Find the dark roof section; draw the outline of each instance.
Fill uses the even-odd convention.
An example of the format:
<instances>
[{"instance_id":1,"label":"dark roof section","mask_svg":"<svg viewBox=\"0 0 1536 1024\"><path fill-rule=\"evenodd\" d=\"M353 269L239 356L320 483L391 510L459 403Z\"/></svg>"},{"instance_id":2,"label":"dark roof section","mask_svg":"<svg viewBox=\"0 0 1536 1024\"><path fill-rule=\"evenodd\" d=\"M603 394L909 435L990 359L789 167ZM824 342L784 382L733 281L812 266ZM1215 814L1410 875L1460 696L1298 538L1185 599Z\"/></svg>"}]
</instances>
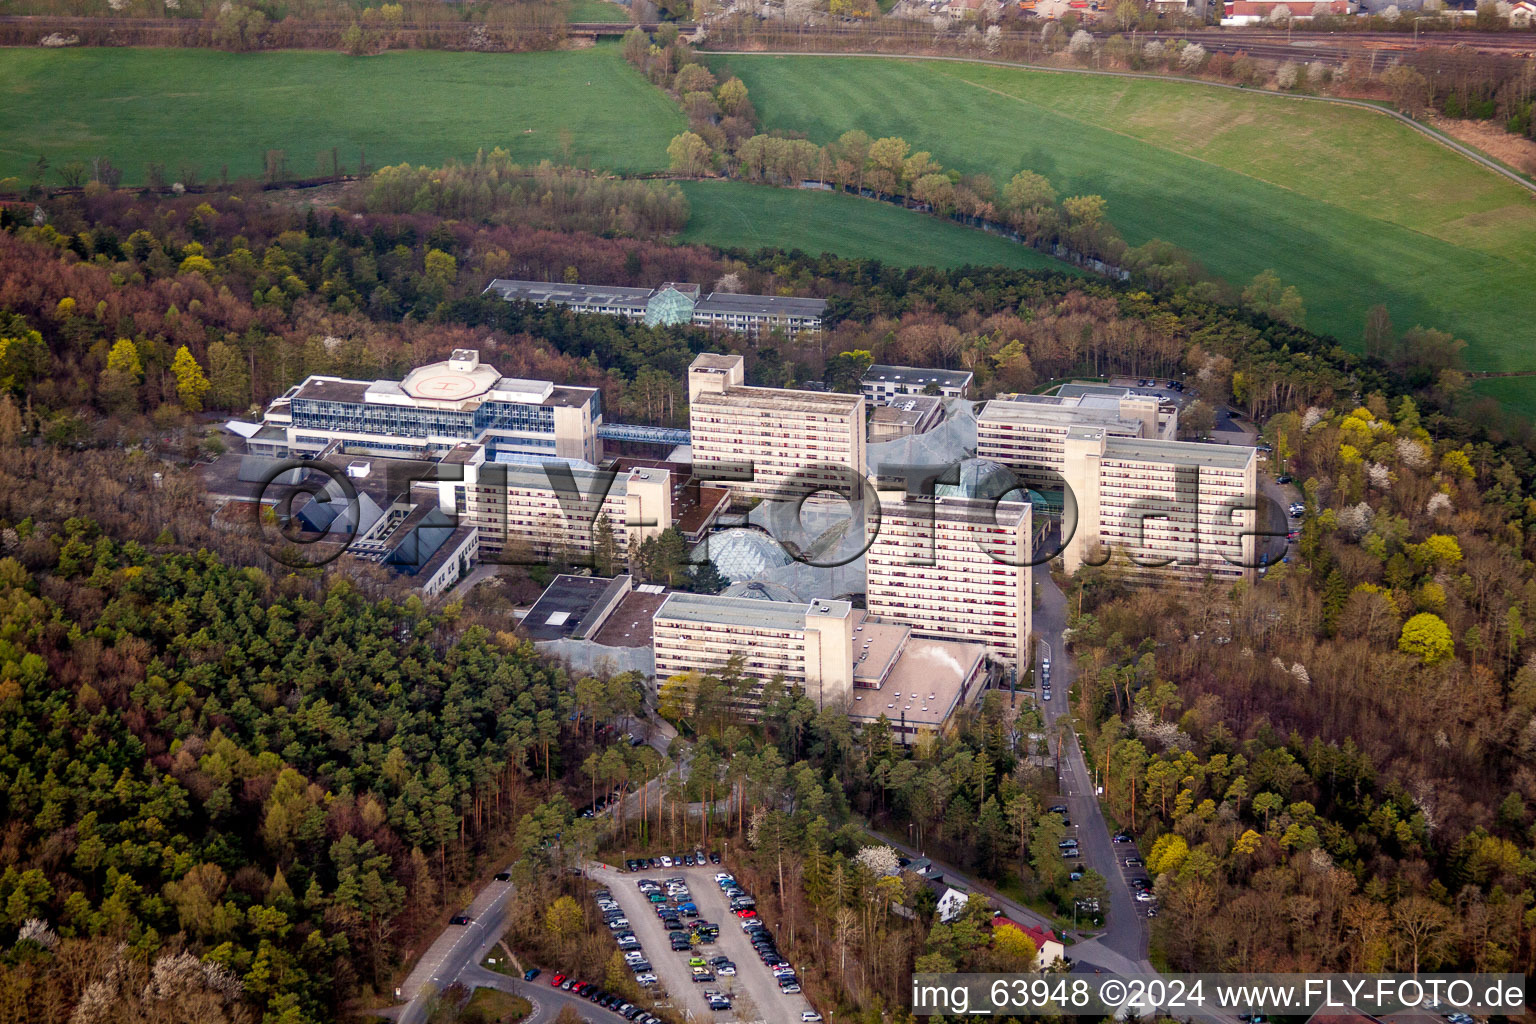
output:
<instances>
[{"instance_id":1,"label":"dark roof section","mask_svg":"<svg viewBox=\"0 0 1536 1024\"><path fill-rule=\"evenodd\" d=\"M912 367L880 364L874 364L867 369L861 379L865 383L883 382L924 387L931 383L946 387L960 388L966 386L974 376L970 371Z\"/></svg>"},{"instance_id":2,"label":"dark roof section","mask_svg":"<svg viewBox=\"0 0 1536 1024\"><path fill-rule=\"evenodd\" d=\"M332 378L311 377L301 384L291 397L292 400L307 399L331 401L346 403L359 404L364 402L366 393L373 382Z\"/></svg>"},{"instance_id":3,"label":"dark roof section","mask_svg":"<svg viewBox=\"0 0 1536 1024\"><path fill-rule=\"evenodd\" d=\"M653 617L666 598L666 593L636 590L627 594L600 628L591 638L597 645L611 647L650 647L653 639Z\"/></svg>"},{"instance_id":4,"label":"dark roof section","mask_svg":"<svg viewBox=\"0 0 1536 1024\"><path fill-rule=\"evenodd\" d=\"M593 610L604 605L610 588L621 585L618 578L593 577L562 574L555 578L522 620L523 630L532 640L539 641L557 640L575 635Z\"/></svg>"},{"instance_id":5,"label":"dark roof section","mask_svg":"<svg viewBox=\"0 0 1536 1024\"><path fill-rule=\"evenodd\" d=\"M654 289L617 286L577 284L508 279L494 279L486 288L487 292L494 291L507 301L521 300L536 303L557 303L577 308L611 305L632 305L644 307Z\"/></svg>"},{"instance_id":6,"label":"dark roof section","mask_svg":"<svg viewBox=\"0 0 1536 1024\"><path fill-rule=\"evenodd\" d=\"M589 402L598 389L592 388L557 385L542 404L546 406L571 407L581 407Z\"/></svg>"},{"instance_id":7,"label":"dark roof section","mask_svg":"<svg viewBox=\"0 0 1536 1024\"><path fill-rule=\"evenodd\" d=\"M476 528L471 526L459 526L452 531L436 548L429 559L422 565L417 568L408 570L407 574L413 577L419 576L429 581L448 559L455 556Z\"/></svg>"},{"instance_id":8,"label":"dark roof section","mask_svg":"<svg viewBox=\"0 0 1536 1024\"><path fill-rule=\"evenodd\" d=\"M744 315L776 316L822 317L828 304L825 299L790 296L765 296L721 292L712 293L697 303L696 310L704 312L733 313Z\"/></svg>"}]
</instances>

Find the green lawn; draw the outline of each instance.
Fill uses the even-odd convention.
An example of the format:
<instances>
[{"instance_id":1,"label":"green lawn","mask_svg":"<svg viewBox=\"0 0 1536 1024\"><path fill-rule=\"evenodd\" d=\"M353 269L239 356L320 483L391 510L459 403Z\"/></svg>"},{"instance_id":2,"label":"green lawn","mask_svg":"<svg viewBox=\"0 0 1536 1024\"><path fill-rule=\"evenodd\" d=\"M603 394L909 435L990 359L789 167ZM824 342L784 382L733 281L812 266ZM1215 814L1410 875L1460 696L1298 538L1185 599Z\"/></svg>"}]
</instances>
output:
<instances>
[{"instance_id":1,"label":"green lawn","mask_svg":"<svg viewBox=\"0 0 1536 1024\"><path fill-rule=\"evenodd\" d=\"M968 64L868 59L721 55L712 61L741 75L767 128L803 129L816 142L827 142L850 128L903 137L950 167L993 174L1000 182L1023 167L1047 174L1064 194L1098 193L1107 197L1111 219L1132 244L1160 237L1190 250L1215 274L1240 282L1269 267L1302 291L1309 311L1308 325L1357 345L1366 308L1384 302L1399 328L1422 322L1466 337L1472 369L1536 369L1536 348L1525 342L1536 307L1536 198L1388 118L1363 110L1304 103L1258 93L1162 82L1035 72Z\"/></svg>"},{"instance_id":2,"label":"green lawn","mask_svg":"<svg viewBox=\"0 0 1536 1024\"><path fill-rule=\"evenodd\" d=\"M607 0L569 0L567 15L568 23L621 23L630 21L629 9Z\"/></svg>"},{"instance_id":3,"label":"green lawn","mask_svg":"<svg viewBox=\"0 0 1536 1024\"><path fill-rule=\"evenodd\" d=\"M387 163L437 164L500 145L521 161L560 159L567 153L560 129L568 128L569 160L622 170L643 170L666 166L665 145L686 123L674 104L623 61L615 44L583 50L521 54L488 54L406 51L363 57L313 51L238 54L186 49L0 49L0 176L17 175L30 182L31 167L41 152L56 170L67 161L105 155L124 170L127 182L142 182L147 162L162 161L173 175L184 161L198 166L206 179L227 165L231 178L260 175L266 149L283 149L293 175L315 174L317 156L339 146L342 163L355 171L361 148L374 168Z\"/></svg>"},{"instance_id":4,"label":"green lawn","mask_svg":"<svg viewBox=\"0 0 1536 1024\"><path fill-rule=\"evenodd\" d=\"M506 1024L521 1020L533 1012L532 1004L522 997L490 988L476 988L473 993L463 1015L465 1020L478 1020Z\"/></svg>"},{"instance_id":5,"label":"green lawn","mask_svg":"<svg viewBox=\"0 0 1536 1024\"><path fill-rule=\"evenodd\" d=\"M1018 244L956 224L870 200L818 191L803 191L734 182L683 182L692 212L681 240L744 248L764 247L799 248L813 254L833 252L840 256L876 258L895 264L955 267L968 264L1076 271L1067 265Z\"/></svg>"},{"instance_id":6,"label":"green lawn","mask_svg":"<svg viewBox=\"0 0 1536 1024\"><path fill-rule=\"evenodd\" d=\"M1472 383L1472 389L1476 394L1494 398L1506 410L1536 422L1536 376L1504 377L1475 379Z\"/></svg>"}]
</instances>

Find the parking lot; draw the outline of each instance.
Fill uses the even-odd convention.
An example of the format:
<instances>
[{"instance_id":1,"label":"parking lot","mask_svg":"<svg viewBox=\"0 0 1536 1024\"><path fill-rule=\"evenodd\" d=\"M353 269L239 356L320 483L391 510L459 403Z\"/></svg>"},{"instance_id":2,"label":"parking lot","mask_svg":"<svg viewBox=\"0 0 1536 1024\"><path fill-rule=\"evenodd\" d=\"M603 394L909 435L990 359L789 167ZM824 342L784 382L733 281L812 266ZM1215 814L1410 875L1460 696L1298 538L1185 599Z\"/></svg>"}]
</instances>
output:
<instances>
[{"instance_id":1,"label":"parking lot","mask_svg":"<svg viewBox=\"0 0 1536 1024\"><path fill-rule=\"evenodd\" d=\"M603 867L590 867L587 874L604 884L619 902L662 987L672 996L672 1003L696 1020L709 1020L721 1024L753 1024L757 1022L798 1022L811 1007L802 993L785 994L752 945L715 878L716 873L729 871L729 865L659 867L624 873ZM672 877L683 877L701 918L720 927L717 942L695 946L691 952L674 952L668 933L645 895L637 887L637 882L646 878L661 883ZM729 958L735 966L735 975L716 975L714 982L694 983L688 961L691 955L707 959L722 955ZM706 989L725 993L732 1002L730 1010L711 1011L703 994Z\"/></svg>"},{"instance_id":2,"label":"parking lot","mask_svg":"<svg viewBox=\"0 0 1536 1024\"><path fill-rule=\"evenodd\" d=\"M714 873L730 868L712 866L672 872L686 876L691 890L704 918L722 925L717 947L736 964L737 974L732 978L721 978L721 982L734 982L734 992L744 991L757 1011L749 1015L746 1002L739 999L736 1008L742 1021L757 1019L772 1022L799 1022L803 1012L812 1008L803 993L787 994L781 992L770 972L755 951L714 878ZM804 965L791 961L802 977ZM784 938L772 930L775 940ZM787 959L789 953L781 949Z\"/></svg>"},{"instance_id":3,"label":"parking lot","mask_svg":"<svg viewBox=\"0 0 1536 1024\"><path fill-rule=\"evenodd\" d=\"M629 874L592 864L587 870L588 875L608 888L623 910L660 984L670 996L672 1004L698 1020L734 1020L732 1013L716 1013L710 1010L702 994L703 988L712 986L697 985L692 980L685 955L671 950L669 935L647 899L635 886L641 877L661 878L685 873L676 869L665 869L639 874ZM697 880L711 884L712 873L693 869L690 874L699 876ZM711 921L721 925L723 934L727 923L711 917ZM690 890L694 889L694 878L689 877Z\"/></svg>"},{"instance_id":4,"label":"parking lot","mask_svg":"<svg viewBox=\"0 0 1536 1024\"><path fill-rule=\"evenodd\" d=\"M1152 881L1134 841L1127 833L1118 833L1113 845L1117 865L1125 884L1131 893L1137 913L1148 917L1155 916L1157 903L1152 893Z\"/></svg>"}]
</instances>

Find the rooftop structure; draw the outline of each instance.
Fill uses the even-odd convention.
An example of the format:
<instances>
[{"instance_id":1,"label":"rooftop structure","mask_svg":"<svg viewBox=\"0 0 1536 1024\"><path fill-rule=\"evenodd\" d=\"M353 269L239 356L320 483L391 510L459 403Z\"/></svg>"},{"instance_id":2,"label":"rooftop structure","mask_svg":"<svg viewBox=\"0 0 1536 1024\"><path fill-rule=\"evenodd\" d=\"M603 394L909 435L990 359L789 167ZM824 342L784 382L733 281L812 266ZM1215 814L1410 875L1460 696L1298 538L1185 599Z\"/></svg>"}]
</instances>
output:
<instances>
[{"instance_id":1,"label":"rooftop structure","mask_svg":"<svg viewBox=\"0 0 1536 1024\"><path fill-rule=\"evenodd\" d=\"M990 471L961 464L954 483L937 485L952 492L931 497L894 490L880 490L880 528L865 554L867 581L866 605L872 616L909 625L917 635L988 645L1000 659L1025 665L1028 638L1032 624L1031 505L1027 500L999 500L1010 494L1022 496L1008 471L999 466Z\"/></svg>"},{"instance_id":2,"label":"rooftop structure","mask_svg":"<svg viewBox=\"0 0 1536 1024\"><path fill-rule=\"evenodd\" d=\"M969 371L873 364L862 376L862 391L872 404L883 404L900 395L928 395L949 398L968 398L974 375Z\"/></svg>"},{"instance_id":3,"label":"rooftop structure","mask_svg":"<svg viewBox=\"0 0 1536 1024\"><path fill-rule=\"evenodd\" d=\"M631 545L672 527L679 493L671 469L641 464L625 468L616 463L602 468L553 462L532 464L488 462L484 447L467 445L451 453L436 478L441 504L481 531L481 545L489 552L500 552L512 557L564 556L577 560L592 558L597 565L624 565Z\"/></svg>"},{"instance_id":4,"label":"rooftop structure","mask_svg":"<svg viewBox=\"0 0 1536 1024\"><path fill-rule=\"evenodd\" d=\"M807 603L674 593L657 610L652 624L657 685L665 687L669 678L695 671L721 672L735 654L742 657L741 672L752 683L737 708L748 716L757 714L762 686L774 678L799 687L819 706L842 704L852 720L869 726L884 716L893 732L903 737L944 728L957 708L981 689L986 677L986 649L978 644L917 637L908 625L878 620L842 601L820 600Z\"/></svg>"},{"instance_id":5,"label":"rooftop structure","mask_svg":"<svg viewBox=\"0 0 1536 1024\"><path fill-rule=\"evenodd\" d=\"M943 418L943 401L938 397L922 395L907 395L892 398L888 404L876 406L870 416L868 438L869 444L875 444L925 432L937 424Z\"/></svg>"},{"instance_id":6,"label":"rooftop structure","mask_svg":"<svg viewBox=\"0 0 1536 1024\"><path fill-rule=\"evenodd\" d=\"M729 487L734 503L757 498L797 499L825 491L856 499L862 496L865 461L864 396L743 386L743 357L703 354L689 368L690 429L695 472L701 479Z\"/></svg>"},{"instance_id":7,"label":"rooftop structure","mask_svg":"<svg viewBox=\"0 0 1536 1024\"><path fill-rule=\"evenodd\" d=\"M448 359L413 369L403 380L362 381L314 374L268 405L261 430L246 441L251 453L281 457L318 453L336 443L343 451L412 458L435 458L466 442L488 446L494 459L501 453L531 454L595 463L601 455L596 430L602 419L601 395L598 389L560 386L551 382L504 377L493 367L480 361L478 350L456 349Z\"/></svg>"},{"instance_id":8,"label":"rooftop structure","mask_svg":"<svg viewBox=\"0 0 1536 1024\"><path fill-rule=\"evenodd\" d=\"M297 468L279 471L286 461L257 455L228 455L202 468L206 491L213 500L234 503L235 508L248 509L245 521L221 519L227 526L259 528L258 517L264 507L292 517L291 524L320 546L303 556L307 560L324 554L346 553L378 564L411 581L412 586L432 598L456 583L479 559L479 533L439 506L435 489L422 483L433 475L432 465L418 461L348 455L338 467L332 462L303 463Z\"/></svg>"},{"instance_id":9,"label":"rooftop structure","mask_svg":"<svg viewBox=\"0 0 1536 1024\"><path fill-rule=\"evenodd\" d=\"M1073 572L1084 562L1117 564L1133 578L1252 578L1256 564L1257 457L1252 447L1118 437L1096 427L1075 427L1064 437L1064 490L1073 498L1064 520L1062 556L1066 572Z\"/></svg>"},{"instance_id":10,"label":"rooftop structure","mask_svg":"<svg viewBox=\"0 0 1536 1024\"><path fill-rule=\"evenodd\" d=\"M789 565L793 559L781 543L763 530L743 527L737 527L709 534L695 554L696 558L710 558L720 572L733 581L749 580L762 575L769 569Z\"/></svg>"},{"instance_id":11,"label":"rooftop structure","mask_svg":"<svg viewBox=\"0 0 1536 1024\"><path fill-rule=\"evenodd\" d=\"M625 575L609 578L562 574L555 578L522 620L523 632L537 642L564 638L585 639L596 635L610 616L631 591L633 584L632 577Z\"/></svg>"},{"instance_id":12,"label":"rooftop structure","mask_svg":"<svg viewBox=\"0 0 1536 1024\"><path fill-rule=\"evenodd\" d=\"M1162 403L1154 396L1138 394L1129 389L1066 384L1056 395L1016 395L988 402L977 415L977 456L1010 466L1027 485L1042 490L1060 489L1063 472L1063 439L1073 428L1098 428L1110 436L1173 440L1177 433L1177 409L1170 403Z\"/></svg>"},{"instance_id":13,"label":"rooftop structure","mask_svg":"<svg viewBox=\"0 0 1536 1024\"><path fill-rule=\"evenodd\" d=\"M705 295L698 284L669 282L652 289L612 286L497 279L490 282L484 292L496 294L506 300L568 307L581 312L625 317L640 320L651 326L688 324L750 335L779 330L790 336L803 332L820 332L827 303L822 298L754 295L715 291Z\"/></svg>"}]
</instances>

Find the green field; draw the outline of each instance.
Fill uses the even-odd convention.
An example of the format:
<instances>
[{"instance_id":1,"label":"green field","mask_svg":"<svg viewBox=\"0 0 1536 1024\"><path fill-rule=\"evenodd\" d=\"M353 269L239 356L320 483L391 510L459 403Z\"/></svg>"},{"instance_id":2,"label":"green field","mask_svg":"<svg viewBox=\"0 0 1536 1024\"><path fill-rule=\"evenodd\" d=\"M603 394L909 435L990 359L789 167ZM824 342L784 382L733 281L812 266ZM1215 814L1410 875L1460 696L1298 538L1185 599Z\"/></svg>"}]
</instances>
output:
<instances>
[{"instance_id":1,"label":"green field","mask_svg":"<svg viewBox=\"0 0 1536 1024\"><path fill-rule=\"evenodd\" d=\"M1536 422L1536 376L1479 378L1472 382L1472 391L1478 395L1494 398L1507 411L1518 414Z\"/></svg>"},{"instance_id":2,"label":"green field","mask_svg":"<svg viewBox=\"0 0 1536 1024\"><path fill-rule=\"evenodd\" d=\"M1267 267L1302 289L1309 325L1355 345L1366 308L1384 302L1399 329L1419 323L1452 331L1469 340L1469 364L1476 370L1536 370L1536 348L1524 342L1536 311L1536 198L1397 123L1372 112L1197 85L1040 72L948 62L722 55L711 59L743 76L767 127L803 129L818 142L857 126L875 135L899 134L953 168L1005 178L1024 166L1048 175L1064 194L1097 192L1109 199L1111 219L1133 244L1160 237L1190 250L1211 272L1240 283ZM606 45L584 50L513 55L410 51L363 58L313 51L237 55L199 50L0 49L0 175L29 179L39 153L56 169L69 160L108 156L136 183L150 161L238 178L260 175L266 149L285 150L290 176L313 174L335 146L349 169L365 147L369 163L433 164L501 144L522 162L553 157L627 172L664 167L666 142L685 125L680 112ZM1055 266L1037 255L969 230L849 198L709 183L688 189L697 212L685 238L729 245L775 244L918 263L1000 262ZM1521 402L1515 385L1491 387Z\"/></svg>"},{"instance_id":3,"label":"green field","mask_svg":"<svg viewBox=\"0 0 1536 1024\"><path fill-rule=\"evenodd\" d=\"M398 163L439 164L449 158L471 158L477 149L503 146L519 161L562 159L626 171L665 167L667 141L686 124L677 107L621 59L616 44L584 50L512 55L406 51L363 57L313 51L240 54L184 49L0 49L0 177L15 175L27 182L39 153L50 161L49 182L58 184L56 169L71 159L110 158L131 182L142 182L147 162L160 161L173 175L185 161L210 178L226 164L231 178L261 175L265 150L284 149L291 175L316 174L317 156L337 146L343 164L354 170L364 146L370 166Z\"/></svg>"},{"instance_id":4,"label":"green field","mask_svg":"<svg viewBox=\"0 0 1536 1024\"><path fill-rule=\"evenodd\" d=\"M801 129L821 143L851 128L901 137L961 171L991 173L1001 182L1021 167L1045 173L1063 194L1100 193L1109 201L1110 218L1132 244L1159 237L1188 249L1213 273L1240 283L1268 267L1302 291L1309 313L1307 325L1357 345L1366 308L1384 302L1399 329L1422 322L1466 337L1471 368L1491 370L1536 369L1536 349L1527 340L1536 311L1536 198L1396 122L1365 110L1298 102L1257 93L1164 82L1035 72L971 64L865 59L729 55L711 61L741 75L766 126Z\"/></svg>"},{"instance_id":5,"label":"green field","mask_svg":"<svg viewBox=\"0 0 1536 1024\"><path fill-rule=\"evenodd\" d=\"M955 223L904 210L891 205L828 192L794 190L732 182L683 182L691 209L689 224L680 239L748 249L762 247L800 248L811 254L830 252L853 258L877 258L894 264L956 267L968 264L1074 271L1071 267L1018 244Z\"/></svg>"},{"instance_id":6,"label":"green field","mask_svg":"<svg viewBox=\"0 0 1536 1024\"><path fill-rule=\"evenodd\" d=\"M574 23L621 23L630 21L629 11L624 7L606 0L568 0L567 21Z\"/></svg>"}]
</instances>

